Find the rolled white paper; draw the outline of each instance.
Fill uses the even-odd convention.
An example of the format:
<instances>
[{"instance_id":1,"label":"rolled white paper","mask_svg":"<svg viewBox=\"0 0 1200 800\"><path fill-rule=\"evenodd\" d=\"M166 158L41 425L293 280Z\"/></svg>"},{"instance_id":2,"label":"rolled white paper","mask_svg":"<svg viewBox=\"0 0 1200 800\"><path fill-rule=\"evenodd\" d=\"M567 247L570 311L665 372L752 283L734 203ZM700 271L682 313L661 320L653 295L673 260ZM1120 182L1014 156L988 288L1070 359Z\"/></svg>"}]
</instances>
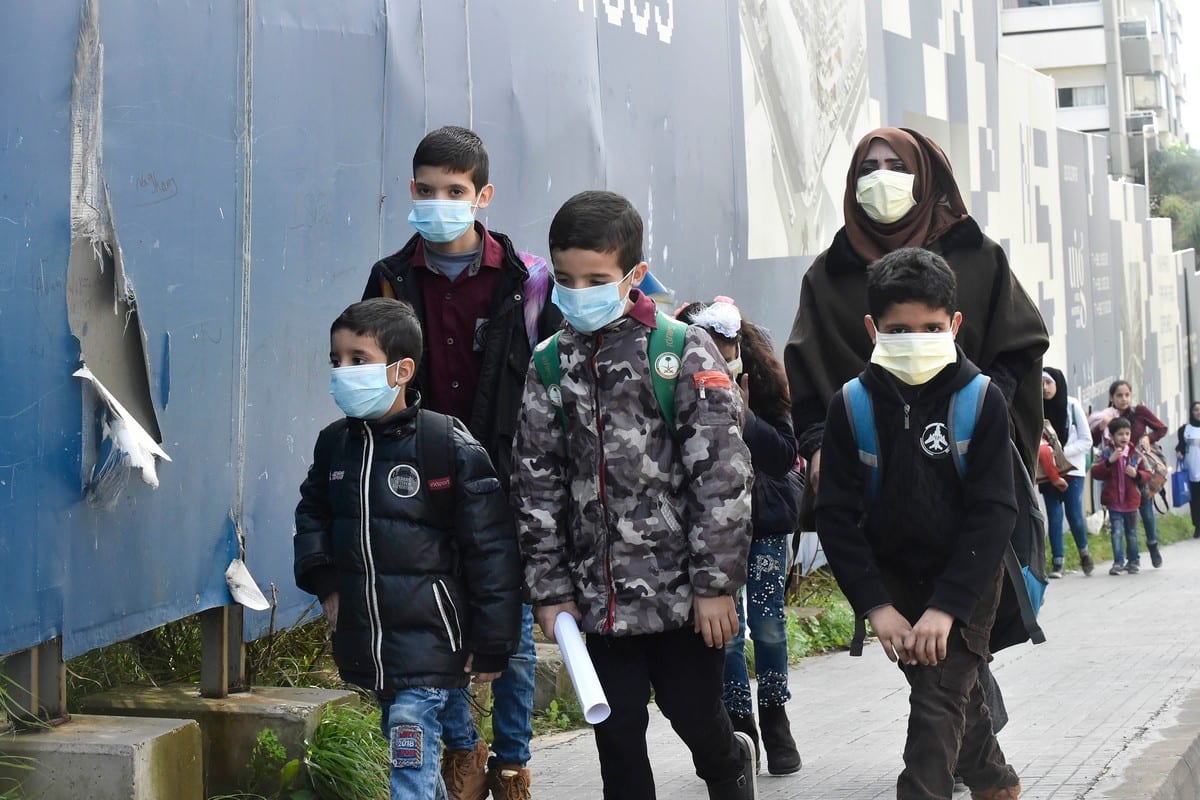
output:
<instances>
[{"instance_id":1,"label":"rolled white paper","mask_svg":"<svg viewBox=\"0 0 1200 800\"><path fill-rule=\"evenodd\" d=\"M587 651L584 641L574 618L566 612L560 612L556 618L554 626L554 634L563 656L568 672L587 722L593 725L603 722L610 715L610 707Z\"/></svg>"}]
</instances>

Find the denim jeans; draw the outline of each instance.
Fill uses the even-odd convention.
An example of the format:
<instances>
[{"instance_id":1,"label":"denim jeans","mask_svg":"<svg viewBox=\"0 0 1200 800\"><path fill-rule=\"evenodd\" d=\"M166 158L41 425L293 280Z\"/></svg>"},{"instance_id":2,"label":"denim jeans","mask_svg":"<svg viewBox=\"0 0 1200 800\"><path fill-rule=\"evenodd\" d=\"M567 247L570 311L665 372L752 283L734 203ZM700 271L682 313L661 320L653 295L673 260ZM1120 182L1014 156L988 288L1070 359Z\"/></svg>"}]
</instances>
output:
<instances>
[{"instance_id":1,"label":"denim jeans","mask_svg":"<svg viewBox=\"0 0 1200 800\"><path fill-rule=\"evenodd\" d=\"M493 735L491 764L526 766L530 758L529 744L532 737L531 717L533 701L536 658L533 637L533 619L531 607L523 606L521 637L517 653L510 658L505 672L492 685L493 707L492 727ZM443 738L447 748L457 750L472 749L476 746L479 736L472 717L468 692L464 691L452 693L442 718L444 726Z\"/></svg>"},{"instance_id":2,"label":"denim jeans","mask_svg":"<svg viewBox=\"0 0 1200 800\"><path fill-rule=\"evenodd\" d=\"M1069 487L1063 493L1050 484L1043 484L1039 487L1045 501L1047 516L1047 526L1053 561L1060 564L1064 558L1064 538L1063 523L1064 509L1077 549L1081 552L1088 548L1087 535L1082 505L1082 496L1085 478L1077 476L1065 477Z\"/></svg>"},{"instance_id":3,"label":"denim jeans","mask_svg":"<svg viewBox=\"0 0 1200 800\"><path fill-rule=\"evenodd\" d=\"M1140 566L1140 562L1137 525L1137 512L1121 512L1109 508L1110 531L1115 565L1126 563Z\"/></svg>"},{"instance_id":4,"label":"denim jeans","mask_svg":"<svg viewBox=\"0 0 1200 800\"><path fill-rule=\"evenodd\" d=\"M442 725L439 718L449 695L458 691L427 687L418 687L399 691L390 703L381 700L381 729L389 743L391 800L445 800L446 794L440 771Z\"/></svg>"},{"instance_id":5,"label":"denim jeans","mask_svg":"<svg viewBox=\"0 0 1200 800\"><path fill-rule=\"evenodd\" d=\"M1139 508L1140 517L1146 532L1146 539L1148 547L1156 546L1158 542L1157 538L1156 515L1153 497L1144 497Z\"/></svg>"},{"instance_id":6,"label":"denim jeans","mask_svg":"<svg viewBox=\"0 0 1200 800\"><path fill-rule=\"evenodd\" d=\"M745 653L746 616L754 648L759 706L782 707L791 697L788 687L788 661L784 604L786 572L786 537L764 537L753 541L750 549L746 590L748 597L748 613L743 612L742 593L738 596L736 605L739 622L739 632L725 646L723 702L730 717L745 717L754 714Z\"/></svg>"}]
</instances>

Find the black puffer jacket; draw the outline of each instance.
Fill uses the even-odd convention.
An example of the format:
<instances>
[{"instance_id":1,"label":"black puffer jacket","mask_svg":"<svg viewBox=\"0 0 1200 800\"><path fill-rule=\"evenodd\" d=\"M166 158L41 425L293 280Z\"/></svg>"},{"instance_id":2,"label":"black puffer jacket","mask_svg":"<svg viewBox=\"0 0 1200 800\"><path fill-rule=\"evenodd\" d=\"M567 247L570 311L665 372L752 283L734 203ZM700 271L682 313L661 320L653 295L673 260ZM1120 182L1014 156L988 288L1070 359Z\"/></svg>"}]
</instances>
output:
<instances>
[{"instance_id":1,"label":"black puffer jacket","mask_svg":"<svg viewBox=\"0 0 1200 800\"><path fill-rule=\"evenodd\" d=\"M437 519L426 481L437 478L417 463L416 404L383 423L344 418L321 431L296 513L295 574L298 587L323 599L336 590L339 595L339 613L333 641L334 658L345 681L388 694L415 686L450 688L467 686L469 675L463 671L468 654L473 654L475 672L503 671L519 639L521 568L511 510L488 456L456 419L452 438L453 518Z\"/></svg>"},{"instance_id":2,"label":"black puffer jacket","mask_svg":"<svg viewBox=\"0 0 1200 800\"><path fill-rule=\"evenodd\" d=\"M786 415L770 418L747 411L743 431L743 438L750 452L755 475L752 493L753 503L752 507L753 539L784 536L797 531L800 499L797 485L790 482L787 476L796 463L797 449L790 418Z\"/></svg>"}]
</instances>

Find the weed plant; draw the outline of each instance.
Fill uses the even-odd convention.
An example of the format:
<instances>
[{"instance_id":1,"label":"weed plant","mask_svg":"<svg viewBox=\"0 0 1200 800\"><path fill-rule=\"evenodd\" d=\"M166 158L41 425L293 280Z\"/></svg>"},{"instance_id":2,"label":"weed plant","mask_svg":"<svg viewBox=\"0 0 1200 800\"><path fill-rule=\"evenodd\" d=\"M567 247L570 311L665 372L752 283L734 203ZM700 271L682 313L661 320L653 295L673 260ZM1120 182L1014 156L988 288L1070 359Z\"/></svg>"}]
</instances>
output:
<instances>
[{"instance_id":1,"label":"weed plant","mask_svg":"<svg viewBox=\"0 0 1200 800\"><path fill-rule=\"evenodd\" d=\"M388 800L390 793L388 746L380 731L380 709L373 705L342 705L329 708L316 727L312 739L307 744L305 762L316 796L322 800Z\"/></svg>"}]
</instances>

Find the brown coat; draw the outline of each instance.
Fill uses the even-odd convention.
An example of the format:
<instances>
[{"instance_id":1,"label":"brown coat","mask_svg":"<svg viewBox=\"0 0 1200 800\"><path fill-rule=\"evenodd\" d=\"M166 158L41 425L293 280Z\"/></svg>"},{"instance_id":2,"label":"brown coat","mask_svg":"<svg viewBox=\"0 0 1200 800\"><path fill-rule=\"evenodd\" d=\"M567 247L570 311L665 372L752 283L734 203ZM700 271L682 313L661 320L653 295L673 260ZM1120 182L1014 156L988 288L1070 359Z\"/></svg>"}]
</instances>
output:
<instances>
[{"instance_id":1,"label":"brown coat","mask_svg":"<svg viewBox=\"0 0 1200 800\"><path fill-rule=\"evenodd\" d=\"M943 256L957 276L959 309L964 318L956 339L966 356L995 381L1009 402L1016 440L1032 475L1043 422L1041 387L1041 357L1048 346L1048 336L1040 313L1011 271L1002 248L982 233L974 219L967 217L927 248ZM802 454L807 458L819 447L830 400L843 384L862 372L874 348L862 320L867 313L866 264L849 245L843 230L838 232L830 248L818 256L804 277L798 309L784 357L792 398L795 429Z\"/></svg>"}]
</instances>

